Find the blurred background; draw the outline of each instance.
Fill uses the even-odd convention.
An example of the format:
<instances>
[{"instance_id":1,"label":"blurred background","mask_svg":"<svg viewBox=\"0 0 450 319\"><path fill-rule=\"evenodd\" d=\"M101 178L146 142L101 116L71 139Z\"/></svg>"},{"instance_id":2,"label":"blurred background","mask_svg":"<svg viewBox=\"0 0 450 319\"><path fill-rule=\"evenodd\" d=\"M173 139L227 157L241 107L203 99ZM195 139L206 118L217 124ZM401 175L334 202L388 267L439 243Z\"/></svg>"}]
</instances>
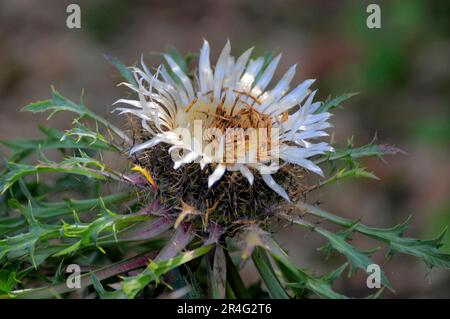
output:
<instances>
[{"instance_id":1,"label":"blurred background","mask_svg":"<svg viewBox=\"0 0 450 319\"><path fill-rule=\"evenodd\" d=\"M95 1L1 0L0 5L0 139L31 138L39 136L37 124L45 122L46 116L19 112L25 104L50 97L50 85L54 85L63 95L78 101L83 88L86 104L100 114L120 123L110 113L112 103L125 94L124 88L115 86L120 80L117 72L101 55L108 54L117 57L127 65L134 64L143 52L148 65L158 65L162 60L158 54L172 44L182 53L198 52L204 38L208 39L212 48L212 60L215 61L227 38L231 40L233 54L237 55L252 45L260 55L273 49L283 52L283 59L276 74L279 78L291 64L299 63L295 82L315 77L320 99L348 92L360 93L347 101L344 110L336 110L333 119L335 139L342 148L353 135L355 145L367 144L377 135L379 143L393 144L409 154L390 156L384 162L373 158L363 163L381 179L343 182L320 191L316 196L325 208L341 216L361 219L370 226L392 226L414 215L406 235L425 237L433 236L450 223L450 2L445 0L353 1L310 0L270 1L247 0L237 1L175 1L165 0L139 1L99 0ZM433 271L427 275L426 267L416 259L397 254L391 261L381 266L398 292L382 295L391 298L450 297L450 277L448 272ZM315 250L324 243L318 236L296 229L285 229L278 234L279 239L299 265L323 273L343 261L335 256L325 261L323 253ZM375 292L366 288L364 273L358 272L351 280L339 279L336 288L342 292L358 298ZM81 29L67 29L66 24L66 6L74 2L81 6ZM381 6L381 29L367 29L367 5L374 2ZM72 116L62 114L54 117L51 125L60 129L67 129ZM355 236L355 245L361 248L371 248L375 244L362 237ZM244 271L249 283L257 279L250 265ZM450 253L450 235L446 236L444 250ZM384 250L375 255L375 261L382 263Z\"/></svg>"}]
</instances>

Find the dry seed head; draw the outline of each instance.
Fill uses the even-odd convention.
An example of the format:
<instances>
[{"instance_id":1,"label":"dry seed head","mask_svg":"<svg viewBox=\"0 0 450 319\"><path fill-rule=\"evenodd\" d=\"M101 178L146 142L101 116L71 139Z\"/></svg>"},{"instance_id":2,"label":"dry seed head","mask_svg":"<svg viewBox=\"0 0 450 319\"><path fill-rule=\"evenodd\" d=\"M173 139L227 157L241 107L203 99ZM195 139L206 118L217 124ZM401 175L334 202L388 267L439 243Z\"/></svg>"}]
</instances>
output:
<instances>
[{"instance_id":1,"label":"dry seed head","mask_svg":"<svg viewBox=\"0 0 450 319\"><path fill-rule=\"evenodd\" d=\"M160 200L164 205L175 209L187 205L198 211L202 212L204 219L226 225L231 225L237 220L266 220L269 216L272 207L277 205L282 199L268 187L257 174L252 186L239 172L226 172L221 182L210 188L204 187L208 182L208 178L214 167L206 167L202 170L197 163L189 163L177 169L173 169L173 162L168 151L169 146L161 144L134 155L131 159L135 165L139 165L148 171L157 185ZM296 165L285 165L275 175L278 181L286 188L293 199L297 198L304 188L301 184L303 170ZM148 139L147 133L142 127L140 122L130 117L128 124L137 143Z\"/></svg>"}]
</instances>

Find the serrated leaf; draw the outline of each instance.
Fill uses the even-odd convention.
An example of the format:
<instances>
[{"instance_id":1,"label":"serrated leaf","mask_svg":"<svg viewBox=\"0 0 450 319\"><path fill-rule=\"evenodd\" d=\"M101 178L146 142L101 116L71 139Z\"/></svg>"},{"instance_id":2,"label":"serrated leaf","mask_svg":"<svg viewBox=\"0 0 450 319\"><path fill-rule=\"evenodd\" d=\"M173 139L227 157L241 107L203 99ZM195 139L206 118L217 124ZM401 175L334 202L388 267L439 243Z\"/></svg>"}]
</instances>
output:
<instances>
[{"instance_id":1,"label":"serrated leaf","mask_svg":"<svg viewBox=\"0 0 450 319\"><path fill-rule=\"evenodd\" d=\"M0 176L0 195L6 191L16 182L20 179L28 175L32 174L36 174L48 172L68 173L81 175L92 178L96 179L105 180L106 178L104 172L84 167L77 166L73 166L61 165L57 163L44 163L33 166L33 165L24 164L9 162L7 165L7 170L4 174Z\"/></svg>"},{"instance_id":2,"label":"serrated leaf","mask_svg":"<svg viewBox=\"0 0 450 319\"><path fill-rule=\"evenodd\" d=\"M354 160L365 157L369 157L374 156L381 157L385 155L405 154L405 152L398 148L394 146L385 144L375 144L372 141L371 143L354 149L351 145L344 149L335 149L335 152L326 155L322 157L315 161L316 165L322 163L326 161L333 161L345 159Z\"/></svg>"},{"instance_id":3,"label":"serrated leaf","mask_svg":"<svg viewBox=\"0 0 450 319\"><path fill-rule=\"evenodd\" d=\"M424 261L428 267L438 267L450 269L450 254L446 254L439 251L439 249L444 232L440 234L437 238L430 240L421 240L402 236L409 222L409 218L404 222L390 228L375 228L366 226L357 221L350 220L330 213L315 206L304 203L298 203L297 205L300 210L344 227L350 227L356 223L355 231L365 235L382 241L388 244L391 249L391 253L399 252L417 257Z\"/></svg>"},{"instance_id":4,"label":"serrated leaf","mask_svg":"<svg viewBox=\"0 0 450 319\"><path fill-rule=\"evenodd\" d=\"M89 148L101 150L119 151L119 149L109 141L98 131L91 130L88 126L76 121L76 126L73 128L67 131L60 137L60 141L63 142L67 140L72 141L78 144L81 142ZM79 147L81 149L85 147Z\"/></svg>"},{"instance_id":5,"label":"serrated leaf","mask_svg":"<svg viewBox=\"0 0 450 319\"><path fill-rule=\"evenodd\" d=\"M169 271L195 259L202 256L211 250L215 245L209 245L207 246L202 246L193 250L181 253L174 257L166 260L156 261L151 262L146 270L140 274L132 277L126 277L122 283L122 288L128 297L129 298L133 298L147 285Z\"/></svg>"},{"instance_id":6,"label":"serrated leaf","mask_svg":"<svg viewBox=\"0 0 450 319\"><path fill-rule=\"evenodd\" d=\"M67 199L60 202L39 202L34 206L32 208L34 217L40 221L46 221L64 216L75 212L79 213L91 210L97 207L100 207L102 202L107 205L110 205L116 203L125 202L134 195L127 192L118 193L103 197L101 199L97 198L80 200ZM0 237L10 232L18 230L25 225L25 220L20 217L8 217L4 218L0 218ZM8 202L12 208L19 210L22 214L26 214L30 206L25 206L13 199Z\"/></svg>"},{"instance_id":7,"label":"serrated leaf","mask_svg":"<svg viewBox=\"0 0 450 319\"><path fill-rule=\"evenodd\" d=\"M321 277L316 277L306 274L305 272L297 271L297 278L303 277L301 281L293 282L288 282L287 286L291 288L306 288L310 290L322 298L335 299L347 299L347 297L333 290L329 282Z\"/></svg>"},{"instance_id":8,"label":"serrated leaf","mask_svg":"<svg viewBox=\"0 0 450 319\"><path fill-rule=\"evenodd\" d=\"M66 111L73 112L77 114L81 117L86 117L94 120L97 122L103 124L107 128L113 131L118 136L124 140L128 144L132 145L132 140L125 134L119 129L110 123L102 117L96 114L84 105L83 101L80 101L80 103L76 103L70 100L63 96L52 86L52 94L51 99L43 101L35 102L27 105L22 109L35 113L51 111L49 118L54 114L62 111Z\"/></svg>"},{"instance_id":9,"label":"serrated leaf","mask_svg":"<svg viewBox=\"0 0 450 319\"><path fill-rule=\"evenodd\" d=\"M63 111L68 111L76 113L82 116L86 116L96 120L105 121L88 109L84 104L80 103L75 103L69 100L63 96L52 86L52 95L50 100L41 101L32 103L24 107L25 110L35 113L42 112L53 111L53 113Z\"/></svg>"},{"instance_id":10,"label":"serrated leaf","mask_svg":"<svg viewBox=\"0 0 450 319\"><path fill-rule=\"evenodd\" d=\"M421 259L430 269L434 267L438 267L448 269L450 269L450 254L443 253L439 251L442 243L442 240L447 230L444 230L441 234L434 239L428 240L421 240L410 238L406 238L402 237L392 241L390 246L391 250L389 253L392 254L395 252L398 252L406 254L413 255Z\"/></svg>"},{"instance_id":11,"label":"serrated leaf","mask_svg":"<svg viewBox=\"0 0 450 319\"><path fill-rule=\"evenodd\" d=\"M322 103L320 107L317 109L315 113L318 114L323 112L327 112L335 108L340 107L343 102L352 97L358 94L359 93L346 93L341 95L334 98L329 97L326 101Z\"/></svg>"},{"instance_id":12,"label":"serrated leaf","mask_svg":"<svg viewBox=\"0 0 450 319\"><path fill-rule=\"evenodd\" d=\"M347 257L352 267L351 266L350 275L357 268L362 270L366 272L368 266L374 263L370 257L372 252L363 252L355 248L346 241L346 236L342 234L336 234L320 228L315 228L315 231L328 239L330 244L332 248ZM384 285L392 291L394 291L389 281L383 272L381 272L381 281L383 285Z\"/></svg>"},{"instance_id":13,"label":"serrated leaf","mask_svg":"<svg viewBox=\"0 0 450 319\"><path fill-rule=\"evenodd\" d=\"M84 223L70 224L64 223L62 229L62 235L67 238L77 238L78 241L54 254L54 257L66 255L70 255L81 249L94 246L103 252L101 246L100 235L107 234L101 237L102 239L113 236L114 240L118 242L117 229L121 229L122 225L127 225L131 223L148 219L146 216L134 215L120 215L109 212L105 212L102 216L98 217L90 223Z\"/></svg>"},{"instance_id":14,"label":"serrated leaf","mask_svg":"<svg viewBox=\"0 0 450 319\"><path fill-rule=\"evenodd\" d=\"M8 269L4 268L0 270L0 292L7 293L7 294L11 292L17 284L18 280L16 276L16 271L15 271Z\"/></svg>"},{"instance_id":15,"label":"serrated leaf","mask_svg":"<svg viewBox=\"0 0 450 319\"><path fill-rule=\"evenodd\" d=\"M102 150L108 150L117 151L117 148L104 139L89 140L86 138L82 137L78 140L69 136L62 140L64 133L57 130L51 130L40 126L41 131L48 134L46 139L21 139L5 141L0 141L0 143L12 150L12 152L9 157L9 162L19 162L34 153L44 151L50 149L79 149Z\"/></svg>"},{"instance_id":16,"label":"serrated leaf","mask_svg":"<svg viewBox=\"0 0 450 319\"><path fill-rule=\"evenodd\" d=\"M341 299L346 299L347 297L333 290L331 285L335 279L341 275L346 266L346 263L330 274L318 277L315 277L309 274L304 270L298 267L291 262L288 256L274 240L266 236L262 240L264 243L264 247L268 250L282 272L287 281L287 286L291 288L302 296L309 291L311 291L322 298Z\"/></svg>"},{"instance_id":17,"label":"serrated leaf","mask_svg":"<svg viewBox=\"0 0 450 319\"><path fill-rule=\"evenodd\" d=\"M320 188L346 179L353 178L365 178L374 179L378 180L379 178L372 173L366 170L365 168L356 167L350 169L344 168L338 171L335 175L316 185L314 185L304 191L304 194Z\"/></svg>"},{"instance_id":18,"label":"serrated leaf","mask_svg":"<svg viewBox=\"0 0 450 319\"><path fill-rule=\"evenodd\" d=\"M57 226L39 225L31 228L29 232L17 235L0 240L0 263L5 257L11 260L25 257L30 256L34 267L36 268L40 263L34 257L35 248L36 244L40 241L45 241L49 239L59 237L59 230Z\"/></svg>"}]
</instances>

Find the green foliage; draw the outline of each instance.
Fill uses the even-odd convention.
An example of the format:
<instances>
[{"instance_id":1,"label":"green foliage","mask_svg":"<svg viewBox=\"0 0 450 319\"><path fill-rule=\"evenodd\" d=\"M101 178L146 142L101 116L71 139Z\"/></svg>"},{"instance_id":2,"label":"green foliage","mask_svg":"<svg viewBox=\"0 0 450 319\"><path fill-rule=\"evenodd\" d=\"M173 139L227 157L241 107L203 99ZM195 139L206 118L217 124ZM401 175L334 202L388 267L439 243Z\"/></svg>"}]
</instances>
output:
<instances>
[{"instance_id":1,"label":"green foliage","mask_svg":"<svg viewBox=\"0 0 450 319\"><path fill-rule=\"evenodd\" d=\"M83 117L84 116L91 118L100 122L105 121L90 110L84 105L82 101L78 103L73 102L64 97L52 86L52 94L51 99L32 103L24 107L24 110L36 113L51 111L50 118L57 112L67 111L76 113Z\"/></svg>"},{"instance_id":2,"label":"green foliage","mask_svg":"<svg viewBox=\"0 0 450 319\"><path fill-rule=\"evenodd\" d=\"M131 194L127 192L122 192L100 198L87 199L81 200L66 199L60 202L49 202L39 201L34 204L28 205L23 205L18 201L12 198L9 202L10 207L18 211L25 216L32 213L34 217L42 221L48 221L56 218L60 218L69 216L76 212L77 214L95 209L101 207L101 205L108 205L125 201L131 197ZM23 229L27 222L21 217L6 217L4 218L0 218L0 235L4 235L12 232L16 232Z\"/></svg>"},{"instance_id":3,"label":"green foliage","mask_svg":"<svg viewBox=\"0 0 450 319\"><path fill-rule=\"evenodd\" d=\"M316 164L320 164L325 162L329 162L333 163L338 160L344 161L348 161L353 163L357 160L361 158L368 157L377 157L381 158L386 155L404 154L406 153L394 146L381 144L375 144L376 138L370 143L360 147L353 147L352 139L348 141L347 147L342 149L338 148L332 153L330 153L316 160Z\"/></svg>"},{"instance_id":4,"label":"green foliage","mask_svg":"<svg viewBox=\"0 0 450 319\"><path fill-rule=\"evenodd\" d=\"M341 95L334 98L328 97L326 101L322 103L320 107L316 110L316 114L318 114L324 112L328 112L336 108L341 107L341 104L348 99L358 94L359 93L348 93Z\"/></svg>"},{"instance_id":5,"label":"green foliage","mask_svg":"<svg viewBox=\"0 0 450 319\"><path fill-rule=\"evenodd\" d=\"M224 299L226 291L226 275L227 275L225 254L223 248L219 246L216 246L212 260L211 264L210 258L206 258L207 265L208 269L208 280L210 287L211 297L215 299Z\"/></svg>"},{"instance_id":6,"label":"green foliage","mask_svg":"<svg viewBox=\"0 0 450 319\"><path fill-rule=\"evenodd\" d=\"M160 277L169 271L178 267L194 259L202 256L211 250L212 246L208 245L197 248L191 251L183 252L172 258L155 262L151 261L143 272L138 275L132 277L124 278L121 289L128 298L133 298L151 282L155 281L160 282Z\"/></svg>"},{"instance_id":7,"label":"green foliage","mask_svg":"<svg viewBox=\"0 0 450 319\"><path fill-rule=\"evenodd\" d=\"M7 165L7 170L0 178L0 194L2 194L10 188L16 182L28 175L43 173L65 173L76 174L96 179L104 180L108 176L116 176L106 171L104 165L94 159L87 157L71 157L59 163L49 162L36 165L32 165L9 162ZM90 168L91 164L99 168L99 169Z\"/></svg>"},{"instance_id":8,"label":"green foliage","mask_svg":"<svg viewBox=\"0 0 450 319\"><path fill-rule=\"evenodd\" d=\"M76 134L65 134L59 130L47 128L39 125L40 130L44 133L45 137L44 139L21 139L6 141L0 141L0 143L8 147L12 152L9 158L10 162L19 162L23 160L34 153L40 153L49 149L74 149L97 150L108 150L115 151L118 149L105 139L98 133L98 135L93 134L90 136L85 134L86 138L79 134L77 140L72 136ZM90 142L86 137L93 138Z\"/></svg>"},{"instance_id":9,"label":"green foliage","mask_svg":"<svg viewBox=\"0 0 450 319\"><path fill-rule=\"evenodd\" d=\"M23 109L31 112L36 113L51 111L50 118L56 113L64 111L72 112L78 114L82 118L86 118L91 119L103 125L107 128L111 130L126 142L131 145L131 139L125 135L123 132L111 124L106 120L93 112L88 108L84 104L83 99L78 103L71 101L63 96L57 91L52 86L52 94L51 99L32 103L24 107Z\"/></svg>"},{"instance_id":10,"label":"green foliage","mask_svg":"<svg viewBox=\"0 0 450 319\"><path fill-rule=\"evenodd\" d=\"M275 299L288 299L289 297L284 288L277 277L275 272L265 251L261 247L256 247L252 255L252 259L262 278L268 289L270 296Z\"/></svg>"},{"instance_id":11,"label":"green foliage","mask_svg":"<svg viewBox=\"0 0 450 319\"><path fill-rule=\"evenodd\" d=\"M125 153L127 149L115 141L112 133L121 138L121 142L132 143L124 133L88 109L83 102L77 103L70 101L52 88L52 99L30 104L24 108L32 112L55 112L68 111L76 114L72 128L64 132L42 127L43 138L30 140L22 139L0 142L11 150L0 177L0 208L4 208L0 220L0 298L38 298L67 297L75 290L65 285L64 266L69 263L87 264L80 277L84 295L95 293L99 298L116 298L159 297L179 293L189 298L249 298L258 297L285 298L309 298L314 297L340 299L349 298L332 288L335 280L344 280L342 274L347 268L350 277L357 271L366 272L367 266L373 263L372 256L378 247L370 251L361 251L351 243L352 234L358 233L376 240L388 246L387 261L396 253L408 254L419 258L429 267L450 268L450 256L440 251L445 232L430 240L421 240L403 236L409 221L390 228L376 228L326 212L317 206L300 201L290 208L293 212L277 211L276 217L314 232L326 239L326 245L319 249L327 254L336 253L344 256L349 261L327 274L319 274L295 265L267 230L267 225L245 224L236 228L237 236L226 230L203 223L201 232L187 219L175 226L176 214L172 208L162 207L154 190L150 187L135 185L126 174L111 167L105 159L105 152ZM346 147L316 158L316 164L328 164L331 169L330 177L307 189L304 194L334 183L353 178L378 178L358 163L360 159L371 156L380 157L403 152L392 146L375 144L375 140L367 145L355 148L350 140ZM260 283L247 288L240 274L241 267L250 255L265 288ZM320 111L327 111L337 107L354 94L347 94L326 101L320 106ZM130 84L133 80L129 69L114 58L108 58ZM167 52L181 68L188 68L189 61L176 51L169 48ZM64 157L58 162L47 159L46 151L57 149ZM394 291L384 272L381 277L383 286ZM31 155L36 155L39 162L29 162ZM265 65L274 57L269 53L265 58ZM329 230L325 224L333 224L338 230ZM74 199L73 194L83 194L81 199Z\"/></svg>"},{"instance_id":12,"label":"green foliage","mask_svg":"<svg viewBox=\"0 0 450 319\"><path fill-rule=\"evenodd\" d=\"M354 271L354 269L358 268L365 271L369 265L375 263L370 259L373 252L364 252L357 249L348 243L347 239L351 232L351 228L343 232L337 233L333 233L323 229L319 228L315 228L315 231L328 239L329 243L325 247L321 248L329 251L333 249L347 257L350 263L351 267L350 272L350 276ZM382 284L393 290L391 285L383 272L382 271L381 276Z\"/></svg>"},{"instance_id":13,"label":"green foliage","mask_svg":"<svg viewBox=\"0 0 450 319\"><path fill-rule=\"evenodd\" d=\"M287 287L291 288L301 297L302 297L309 292L312 292L323 298L341 299L345 299L345 296L336 292L332 288L332 284L341 274L347 265L345 264L337 269L331 274L316 277L309 274L304 270L296 266L290 261L289 257L278 245L274 240L268 237L264 237L262 240L264 248L267 249L279 267L283 275L287 281Z\"/></svg>"},{"instance_id":14,"label":"green foliage","mask_svg":"<svg viewBox=\"0 0 450 319\"><path fill-rule=\"evenodd\" d=\"M18 281L16 276L16 272L12 270L6 269L2 269L0 272L0 292L5 293L9 293L13 290L16 285Z\"/></svg>"},{"instance_id":15,"label":"green foliage","mask_svg":"<svg viewBox=\"0 0 450 319\"><path fill-rule=\"evenodd\" d=\"M346 228L347 230L354 231L373 238L379 240L388 244L390 249L388 255L389 257L398 252L414 256L419 258L424 261L429 268L436 267L450 269L450 254L446 254L439 251L439 249L442 245L442 241L447 229L443 230L441 234L435 238L430 240L421 240L402 236L408 225L409 219L402 223L390 228L375 228L366 226L357 221L350 220L327 212L315 206L304 203L299 203L298 208L302 211Z\"/></svg>"},{"instance_id":16,"label":"green foliage","mask_svg":"<svg viewBox=\"0 0 450 319\"><path fill-rule=\"evenodd\" d=\"M427 230L427 234L433 235L437 233L442 230L442 225L450 225L450 200L443 204L445 205L441 205L431 214L432 218L431 222ZM441 250L447 253L450 253L450 235L447 231L446 237L443 240L443 245L441 248Z\"/></svg>"}]
</instances>

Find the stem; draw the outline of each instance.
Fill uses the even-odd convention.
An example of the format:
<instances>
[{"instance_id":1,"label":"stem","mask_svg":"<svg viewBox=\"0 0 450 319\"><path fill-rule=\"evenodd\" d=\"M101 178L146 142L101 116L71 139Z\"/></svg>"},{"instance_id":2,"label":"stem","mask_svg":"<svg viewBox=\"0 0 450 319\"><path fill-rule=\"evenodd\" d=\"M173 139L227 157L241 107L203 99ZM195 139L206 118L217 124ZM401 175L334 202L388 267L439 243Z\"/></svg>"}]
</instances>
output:
<instances>
[{"instance_id":1,"label":"stem","mask_svg":"<svg viewBox=\"0 0 450 319\"><path fill-rule=\"evenodd\" d=\"M147 253L147 254L136 256L131 258L99 269L91 273L87 273L81 276L81 286L85 288L93 284L91 274L94 274L98 279L100 281L143 266L147 265L148 261L154 257L155 253ZM17 291L13 294L18 298L34 299L43 298L49 298L72 291L77 288L69 288L65 282L59 284L55 284L48 287L19 291Z\"/></svg>"},{"instance_id":2,"label":"stem","mask_svg":"<svg viewBox=\"0 0 450 319\"><path fill-rule=\"evenodd\" d=\"M227 271L227 282L238 299L250 299L251 297L248 291L243 282L238 270L232 260L227 250L225 249L224 249Z\"/></svg>"},{"instance_id":3,"label":"stem","mask_svg":"<svg viewBox=\"0 0 450 319\"><path fill-rule=\"evenodd\" d=\"M93 112L89 112L89 116L102 124L108 129L112 131L118 136L124 140L128 145L132 145L133 141L121 130L102 117Z\"/></svg>"},{"instance_id":4,"label":"stem","mask_svg":"<svg viewBox=\"0 0 450 319\"><path fill-rule=\"evenodd\" d=\"M260 247L256 247L253 252L252 257L253 261L261 276L268 289L271 298L278 299L289 299L289 296L279 281L271 264L268 256L264 249Z\"/></svg>"},{"instance_id":5,"label":"stem","mask_svg":"<svg viewBox=\"0 0 450 319\"><path fill-rule=\"evenodd\" d=\"M303 202L296 203L297 208L306 213L326 220L337 225L347 228L353 227L355 231L370 237L386 242L388 242L394 238L386 238L390 235L386 232L383 237L379 235L379 230L368 227L359 223L355 225L355 221L350 219L345 218L331 214L313 205L308 204ZM311 229L317 228L312 224L302 219L298 218L294 222L300 225L300 221L305 227L308 223ZM279 214L285 218L284 214ZM289 218L292 220L292 217Z\"/></svg>"},{"instance_id":6,"label":"stem","mask_svg":"<svg viewBox=\"0 0 450 319\"><path fill-rule=\"evenodd\" d=\"M131 146L133 143L132 139L131 139L122 131L118 128L112 124L106 121L101 121L106 127L107 128L114 132L114 133L122 139L129 145Z\"/></svg>"}]
</instances>

